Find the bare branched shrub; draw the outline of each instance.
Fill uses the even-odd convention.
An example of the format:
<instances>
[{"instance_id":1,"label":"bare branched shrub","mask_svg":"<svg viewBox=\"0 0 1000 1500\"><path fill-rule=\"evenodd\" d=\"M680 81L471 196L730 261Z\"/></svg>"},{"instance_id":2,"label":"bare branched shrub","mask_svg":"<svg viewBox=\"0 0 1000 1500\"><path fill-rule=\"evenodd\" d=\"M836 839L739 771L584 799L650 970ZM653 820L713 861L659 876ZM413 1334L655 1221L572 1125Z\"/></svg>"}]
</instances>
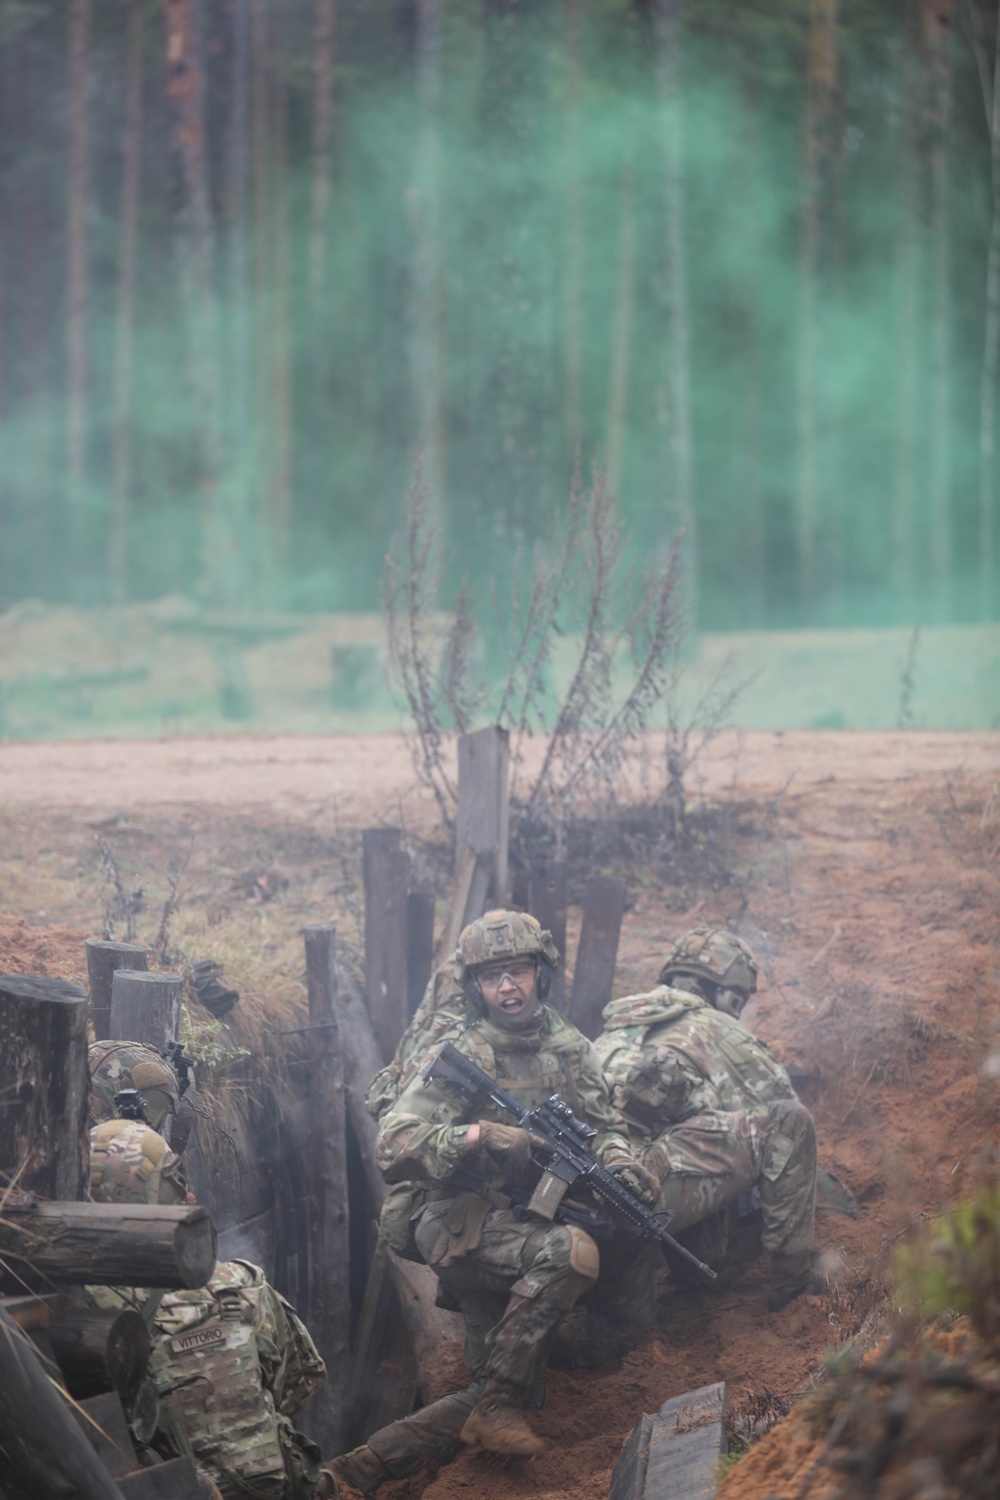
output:
<instances>
[{"instance_id":1,"label":"bare branched shrub","mask_svg":"<svg viewBox=\"0 0 1000 1500\"><path fill-rule=\"evenodd\" d=\"M465 732L477 719L502 724L512 735L512 799L515 821L524 827L561 830L585 801L606 811L621 798L630 760L641 753L646 734L665 703L673 795L701 745L719 730L740 689L715 678L695 708L703 718L697 740L675 701L685 627L681 603L680 552L678 540L640 572L627 566L627 540L604 474L596 470L588 492L575 474L567 504L542 542L510 554L489 635L502 670L486 681L466 589L460 590L446 631L437 610L444 570L442 553L419 472L409 495L406 538L387 559L384 593L392 667L416 730L412 748L416 773L433 792L446 823L452 823L457 790L446 753L449 731ZM545 738L539 771L524 784L525 739L540 732ZM574 647L567 684L557 695L552 685L562 641Z\"/></svg>"},{"instance_id":2,"label":"bare branched shrub","mask_svg":"<svg viewBox=\"0 0 1000 1500\"><path fill-rule=\"evenodd\" d=\"M102 934L105 940L114 940L119 924L124 923L124 941L133 942L136 930L136 919L145 909L145 887L141 884L127 886L121 876L115 853L105 840L97 839L101 869L106 885L100 897L104 915Z\"/></svg>"}]
</instances>

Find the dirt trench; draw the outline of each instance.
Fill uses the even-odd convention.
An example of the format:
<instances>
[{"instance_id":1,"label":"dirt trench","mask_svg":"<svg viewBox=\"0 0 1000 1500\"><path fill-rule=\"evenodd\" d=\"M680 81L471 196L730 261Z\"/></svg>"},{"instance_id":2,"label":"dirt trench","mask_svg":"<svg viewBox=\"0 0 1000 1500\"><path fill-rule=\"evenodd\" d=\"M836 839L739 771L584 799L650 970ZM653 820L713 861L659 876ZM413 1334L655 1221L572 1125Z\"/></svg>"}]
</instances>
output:
<instances>
[{"instance_id":1,"label":"dirt trench","mask_svg":"<svg viewBox=\"0 0 1000 1500\"><path fill-rule=\"evenodd\" d=\"M764 982L745 1018L792 1069L817 1122L821 1161L850 1183L862 1207L858 1222L821 1215L816 1239L832 1271L829 1291L769 1316L765 1310L766 1257L706 1293L661 1280L658 1328L618 1365L587 1373L550 1372L546 1406L534 1421L548 1448L534 1462L503 1465L467 1452L437 1473L385 1487L388 1500L531 1497L536 1500L605 1500L612 1466L638 1413L710 1380L726 1379L735 1415L777 1408L794 1397L828 1350L852 1335L878 1294L895 1238L913 1219L933 1215L961 1196L998 1129L997 1087L979 1071L1000 1023L1000 801L996 736L922 736L909 765L906 735L813 734L798 741L799 766L789 767L787 749L768 779L766 747L750 745L753 778L737 787L757 811L734 837L732 882L659 884L648 871L634 871L616 975L617 994L650 986L671 937L694 921L735 921L763 959ZM392 822L405 805L410 828L432 832L433 816L414 788L401 751L382 756L383 782L335 808L297 803L284 788L277 808L248 783L245 803L232 806L232 779L219 756L217 803L203 766L194 798L189 780L178 797L166 777L126 801L100 774L85 797L67 758L74 747L59 745L48 800L44 755L36 756L29 793L17 799L18 778L6 767L0 822L0 909L0 967L80 977L80 931L97 932L99 922L93 848L97 823L150 866L163 865L194 827L199 838L191 894L209 912L211 883L253 858L280 861L290 886L266 913L250 902L218 921L247 920L247 941L268 944L290 987L300 986L297 958L280 946L302 921L338 916L346 934L357 920L357 894L345 874L334 875L335 850L380 813ZM360 788L364 748L340 742L336 757ZM727 1500L754 1500L739 1488L737 1468L727 1486ZM168 752L183 767L183 745Z\"/></svg>"}]
</instances>

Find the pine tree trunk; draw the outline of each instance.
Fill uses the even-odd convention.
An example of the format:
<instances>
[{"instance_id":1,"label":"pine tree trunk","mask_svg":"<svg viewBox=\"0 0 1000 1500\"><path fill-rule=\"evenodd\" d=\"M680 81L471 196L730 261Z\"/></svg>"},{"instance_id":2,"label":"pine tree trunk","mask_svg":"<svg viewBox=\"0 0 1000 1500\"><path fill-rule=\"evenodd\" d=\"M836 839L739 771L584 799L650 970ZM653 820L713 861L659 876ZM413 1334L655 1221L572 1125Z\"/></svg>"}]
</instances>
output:
<instances>
[{"instance_id":1,"label":"pine tree trunk","mask_svg":"<svg viewBox=\"0 0 1000 1500\"><path fill-rule=\"evenodd\" d=\"M441 0L416 0L416 38L415 51L418 122L412 218L414 252L411 312L411 372L417 437L423 455L423 476L433 517L439 529L443 521L444 489L444 453L442 367L441 147L440 132L441 62Z\"/></svg>"},{"instance_id":2,"label":"pine tree trunk","mask_svg":"<svg viewBox=\"0 0 1000 1500\"><path fill-rule=\"evenodd\" d=\"M248 293L247 193L248 181L248 147L249 0L228 0L228 92L226 115L223 208L225 223L225 260L227 275L225 363L227 399L226 408L226 431L231 450L246 455L251 424L250 387L250 341ZM241 470L237 480L242 497L247 485L247 473ZM241 512L246 510L245 500L241 501Z\"/></svg>"},{"instance_id":3,"label":"pine tree trunk","mask_svg":"<svg viewBox=\"0 0 1000 1500\"><path fill-rule=\"evenodd\" d=\"M257 557L257 574L261 592L265 595L270 585L271 571L268 553L268 522L270 479L273 461L273 427L271 416L273 309L272 305L273 271L270 207L271 168L272 170L270 80L267 57L270 40L268 0L250 0L250 107L252 254L251 301L253 312L251 357L254 375L254 386L251 398L254 472L252 480Z\"/></svg>"},{"instance_id":4,"label":"pine tree trunk","mask_svg":"<svg viewBox=\"0 0 1000 1500\"><path fill-rule=\"evenodd\" d=\"M290 334L290 272L289 268L287 182L287 97L283 79L278 76L273 79L271 88L273 157L274 161L270 207L274 273L272 337L272 395L274 435L267 534L271 537L270 555L271 573L268 597L276 605L288 575L291 547L293 490L292 457L292 400Z\"/></svg>"},{"instance_id":5,"label":"pine tree trunk","mask_svg":"<svg viewBox=\"0 0 1000 1500\"><path fill-rule=\"evenodd\" d=\"M165 0L167 56L167 95L176 192L175 243L188 355L195 470L194 482L203 499L202 536L202 588L215 603L233 604L240 595L240 549L229 508L231 499L222 477L221 381L217 311L213 288L214 248L204 124L204 72L201 47L201 0Z\"/></svg>"},{"instance_id":6,"label":"pine tree trunk","mask_svg":"<svg viewBox=\"0 0 1000 1500\"><path fill-rule=\"evenodd\" d=\"M800 310L798 396L798 491L797 504L798 560L800 604L805 611L813 600L816 582L817 486L817 371L819 347L821 240L832 197L832 139L837 70L838 0L811 0L807 66L804 141L803 199L800 244Z\"/></svg>"},{"instance_id":7,"label":"pine tree trunk","mask_svg":"<svg viewBox=\"0 0 1000 1500\"><path fill-rule=\"evenodd\" d=\"M979 555L979 614L982 621L990 621L993 616L996 399L998 356L1000 352L1000 14L998 20L990 115L991 174L993 211L988 256L986 286L986 321L981 385L980 434Z\"/></svg>"},{"instance_id":8,"label":"pine tree trunk","mask_svg":"<svg viewBox=\"0 0 1000 1500\"><path fill-rule=\"evenodd\" d=\"M67 368L67 476L71 503L78 513L85 479L88 378L87 329L89 294L88 214L90 157L89 70L90 0L69 0L69 105L66 340Z\"/></svg>"},{"instance_id":9,"label":"pine tree trunk","mask_svg":"<svg viewBox=\"0 0 1000 1500\"><path fill-rule=\"evenodd\" d=\"M621 179L616 284L610 367L606 444L608 484L613 495L620 494L621 473L627 408L632 322L635 292L636 233L635 178L633 163L629 160L623 170Z\"/></svg>"},{"instance_id":10,"label":"pine tree trunk","mask_svg":"<svg viewBox=\"0 0 1000 1500\"><path fill-rule=\"evenodd\" d=\"M119 250L113 379L112 502L109 547L109 579L112 602L119 603L123 600L126 571L130 473L130 403L132 380L132 358L142 121L142 64L143 0L131 0L127 25L125 119L123 135L123 160L119 235Z\"/></svg>"},{"instance_id":11,"label":"pine tree trunk","mask_svg":"<svg viewBox=\"0 0 1000 1500\"><path fill-rule=\"evenodd\" d=\"M308 280L312 316L316 315L324 293L327 255L327 241L332 165L331 147L332 137L333 75L336 10L336 0L316 0L313 52L313 102L312 173L310 203L309 266Z\"/></svg>"},{"instance_id":12,"label":"pine tree trunk","mask_svg":"<svg viewBox=\"0 0 1000 1500\"><path fill-rule=\"evenodd\" d=\"M929 167L930 303L929 332L929 458L928 467L930 538L931 592L937 618L949 618L952 557L950 502L950 287L950 245L948 211L951 96L950 28L953 0L923 0L923 36L927 76L925 107L925 151Z\"/></svg>"},{"instance_id":13,"label":"pine tree trunk","mask_svg":"<svg viewBox=\"0 0 1000 1500\"><path fill-rule=\"evenodd\" d=\"M694 508L688 293L684 238L684 197L680 68L681 0L656 0L656 41L664 151L666 217L664 251L666 300L669 311L669 334L666 355L665 386L667 393L666 427L669 434L666 473L667 513L671 524L683 532L681 547L683 602L693 630L697 621L697 540Z\"/></svg>"},{"instance_id":14,"label":"pine tree trunk","mask_svg":"<svg viewBox=\"0 0 1000 1500\"><path fill-rule=\"evenodd\" d=\"M916 472L918 336L920 300L919 207L919 146L917 132L917 99L918 63L912 25L906 27L901 63L899 112L900 124L897 189L899 228L897 238L896 288L897 306L897 415L895 477L892 530L892 567L896 617L901 622L911 621L915 596L916 566L915 534L916 518L915 488ZM911 19L904 13L904 23Z\"/></svg>"},{"instance_id":15,"label":"pine tree trunk","mask_svg":"<svg viewBox=\"0 0 1000 1500\"><path fill-rule=\"evenodd\" d=\"M582 170L580 140L580 0L563 0L564 64L565 69L563 110L565 164L563 314L564 322L565 438L567 455L571 464L578 458L583 435L583 382L585 331L583 308L583 283L585 236L582 199Z\"/></svg>"}]
</instances>

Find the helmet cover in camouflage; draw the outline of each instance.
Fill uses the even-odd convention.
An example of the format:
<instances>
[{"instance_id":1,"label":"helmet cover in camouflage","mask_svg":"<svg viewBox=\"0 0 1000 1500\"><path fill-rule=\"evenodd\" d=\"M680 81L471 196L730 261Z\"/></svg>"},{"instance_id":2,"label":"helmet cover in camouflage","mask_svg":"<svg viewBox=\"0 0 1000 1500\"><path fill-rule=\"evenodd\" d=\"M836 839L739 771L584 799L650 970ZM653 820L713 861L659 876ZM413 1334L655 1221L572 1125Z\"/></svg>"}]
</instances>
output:
<instances>
[{"instance_id":1,"label":"helmet cover in camouflage","mask_svg":"<svg viewBox=\"0 0 1000 1500\"><path fill-rule=\"evenodd\" d=\"M147 1123L155 1130L161 1129L168 1115L176 1114L181 1099L177 1079L171 1067L154 1047L136 1042L103 1040L90 1045L88 1055L91 1084L89 1123L91 1127L103 1121L116 1119L115 1095L123 1089L134 1088L144 1097Z\"/></svg>"},{"instance_id":2,"label":"helmet cover in camouflage","mask_svg":"<svg viewBox=\"0 0 1000 1500\"><path fill-rule=\"evenodd\" d=\"M536 957L547 962L554 970L558 965L560 956L549 931L542 929L536 918L529 914L495 908L467 925L460 934L454 958L454 979L460 984L481 965L528 956Z\"/></svg>"},{"instance_id":3,"label":"helmet cover in camouflage","mask_svg":"<svg viewBox=\"0 0 1000 1500\"><path fill-rule=\"evenodd\" d=\"M741 992L749 997L756 989L758 966L751 949L743 940L728 930L708 927L698 927L687 932L676 942L659 974L659 983L668 984L676 975L685 974L702 978L719 987Z\"/></svg>"},{"instance_id":4,"label":"helmet cover in camouflage","mask_svg":"<svg viewBox=\"0 0 1000 1500\"><path fill-rule=\"evenodd\" d=\"M100 1123L90 1131L91 1171L90 1191L92 1200L105 1203L174 1204L182 1203L187 1193L187 1185L179 1169L179 1160L162 1136L140 1121L118 1119Z\"/></svg>"}]
</instances>

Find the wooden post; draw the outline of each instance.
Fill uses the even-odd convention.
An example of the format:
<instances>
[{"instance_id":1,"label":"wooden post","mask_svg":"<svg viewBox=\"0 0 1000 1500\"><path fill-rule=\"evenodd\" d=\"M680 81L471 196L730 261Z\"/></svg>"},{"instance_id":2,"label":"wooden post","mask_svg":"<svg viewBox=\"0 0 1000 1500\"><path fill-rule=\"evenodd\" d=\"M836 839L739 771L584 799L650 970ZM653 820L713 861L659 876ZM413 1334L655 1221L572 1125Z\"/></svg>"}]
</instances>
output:
<instances>
[{"instance_id":1,"label":"wooden post","mask_svg":"<svg viewBox=\"0 0 1000 1500\"><path fill-rule=\"evenodd\" d=\"M57 1386L50 1380L29 1338L8 1318L0 1302L0 1486L20 1496L66 1495L81 1500L121 1500L115 1483L82 1434Z\"/></svg>"},{"instance_id":2,"label":"wooden post","mask_svg":"<svg viewBox=\"0 0 1000 1500\"><path fill-rule=\"evenodd\" d=\"M432 893L415 891L408 896L408 1019L413 1015L423 996L431 976L433 964L433 943L435 912L435 901Z\"/></svg>"},{"instance_id":3,"label":"wooden post","mask_svg":"<svg viewBox=\"0 0 1000 1500\"><path fill-rule=\"evenodd\" d=\"M6 1202L0 1226L0 1261L19 1291L26 1287L48 1290L48 1284L131 1286L181 1289L203 1287L213 1271L216 1255L216 1232L207 1210L199 1205L165 1206L62 1201L20 1201L19 1194Z\"/></svg>"},{"instance_id":4,"label":"wooden post","mask_svg":"<svg viewBox=\"0 0 1000 1500\"><path fill-rule=\"evenodd\" d=\"M87 938L85 945L87 960L92 1019L96 1041L109 1039L112 980L114 972L120 969L143 971L147 970L147 954L144 948L134 945Z\"/></svg>"},{"instance_id":5,"label":"wooden post","mask_svg":"<svg viewBox=\"0 0 1000 1500\"><path fill-rule=\"evenodd\" d=\"M336 927L324 923L304 927L310 1028L311 1173L314 1201L311 1223L307 1313L305 1318L327 1368L326 1386L305 1407L305 1431L319 1444L324 1454L340 1453L345 1430L350 1346L350 1299L346 1269L349 1263L348 1206L344 1080L336 1006L337 982L335 959Z\"/></svg>"},{"instance_id":6,"label":"wooden post","mask_svg":"<svg viewBox=\"0 0 1000 1500\"><path fill-rule=\"evenodd\" d=\"M419 1393L426 1404L453 1387L456 1365L460 1368L463 1331L459 1317L435 1307L436 1279L429 1268L403 1261L388 1251L388 1267L417 1360ZM364 1094L372 1077L383 1064L370 1019L359 998L346 987L338 994L339 1032L342 1045L347 1109L376 1211L382 1206L387 1188L375 1161L374 1148L378 1127L364 1106ZM355 1350L355 1360L366 1357L360 1348Z\"/></svg>"},{"instance_id":7,"label":"wooden post","mask_svg":"<svg viewBox=\"0 0 1000 1500\"><path fill-rule=\"evenodd\" d=\"M565 1008L566 925L566 903L567 873L565 860L549 860L539 867L531 869L528 885L528 911L535 916L543 928L550 931L562 961L554 976L548 1002L562 1012Z\"/></svg>"},{"instance_id":8,"label":"wooden post","mask_svg":"<svg viewBox=\"0 0 1000 1500\"><path fill-rule=\"evenodd\" d=\"M363 872L365 911L365 975L372 1024L384 1057L392 1057L407 1022L408 982L407 978L409 858L401 847L400 830L384 828L363 831Z\"/></svg>"},{"instance_id":9,"label":"wooden post","mask_svg":"<svg viewBox=\"0 0 1000 1500\"><path fill-rule=\"evenodd\" d=\"M177 1038L179 1032L183 984L182 976L118 969L113 973L109 1034L111 1039L144 1043L164 1053L169 1041Z\"/></svg>"},{"instance_id":10,"label":"wooden post","mask_svg":"<svg viewBox=\"0 0 1000 1500\"><path fill-rule=\"evenodd\" d=\"M148 1369L150 1346L149 1332L140 1314L133 1308L107 1309L81 1307L75 1309L64 1319L51 1325L48 1331L53 1351L69 1390L76 1397L89 1397L111 1388L125 1400L134 1396Z\"/></svg>"},{"instance_id":11,"label":"wooden post","mask_svg":"<svg viewBox=\"0 0 1000 1500\"><path fill-rule=\"evenodd\" d=\"M6 974L0 978L0 1181L15 1181L18 1188L49 1198L79 1200L89 1192L89 1144L88 1125L89 1077L87 1065L87 996L81 988L57 979Z\"/></svg>"},{"instance_id":12,"label":"wooden post","mask_svg":"<svg viewBox=\"0 0 1000 1500\"><path fill-rule=\"evenodd\" d=\"M597 876L589 884L585 895L581 932L574 973L570 1011L571 1021L589 1038L594 1039L602 1029L602 1010L612 997L613 980L625 898L625 880L618 877Z\"/></svg>"},{"instance_id":13,"label":"wooden post","mask_svg":"<svg viewBox=\"0 0 1000 1500\"><path fill-rule=\"evenodd\" d=\"M500 905L506 900L509 815L509 734L497 724L460 737L458 744L459 785L456 823L455 874L462 872L464 851L470 847L478 861L485 861L483 882L473 880L462 925L481 915L487 901Z\"/></svg>"}]
</instances>

